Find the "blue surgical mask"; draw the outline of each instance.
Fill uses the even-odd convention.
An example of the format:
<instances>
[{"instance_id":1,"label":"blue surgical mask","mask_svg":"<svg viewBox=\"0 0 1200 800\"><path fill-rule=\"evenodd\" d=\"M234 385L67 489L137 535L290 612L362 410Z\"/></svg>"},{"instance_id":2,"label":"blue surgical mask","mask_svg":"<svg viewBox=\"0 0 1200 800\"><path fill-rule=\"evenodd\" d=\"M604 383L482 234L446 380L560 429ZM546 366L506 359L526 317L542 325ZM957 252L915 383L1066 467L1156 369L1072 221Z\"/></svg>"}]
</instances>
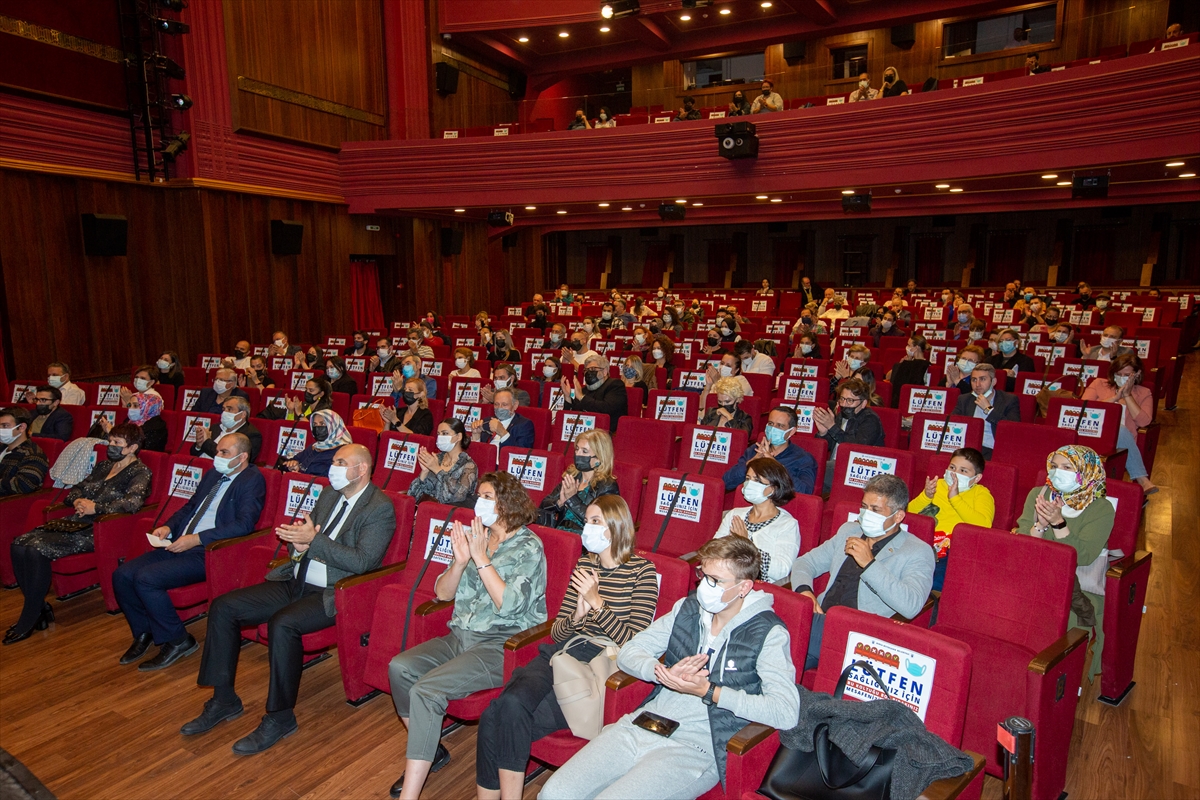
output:
<instances>
[{"instance_id":1,"label":"blue surgical mask","mask_svg":"<svg viewBox=\"0 0 1200 800\"><path fill-rule=\"evenodd\" d=\"M864 363L862 359L853 358L849 358L847 361L849 367L853 370L857 370L862 367Z\"/></svg>"},{"instance_id":2,"label":"blue surgical mask","mask_svg":"<svg viewBox=\"0 0 1200 800\"><path fill-rule=\"evenodd\" d=\"M402 374L406 379L411 378L415 376L415 368L410 364L405 364L402 368Z\"/></svg>"},{"instance_id":3,"label":"blue surgical mask","mask_svg":"<svg viewBox=\"0 0 1200 800\"><path fill-rule=\"evenodd\" d=\"M773 446L781 446L787 439L787 435L790 429L785 430L770 426L765 427L765 434L768 442Z\"/></svg>"},{"instance_id":4,"label":"blue surgical mask","mask_svg":"<svg viewBox=\"0 0 1200 800\"><path fill-rule=\"evenodd\" d=\"M999 348L1002 353L1008 355L1016 351L1017 346L1015 341L1007 340L1002 340L999 344Z\"/></svg>"}]
</instances>

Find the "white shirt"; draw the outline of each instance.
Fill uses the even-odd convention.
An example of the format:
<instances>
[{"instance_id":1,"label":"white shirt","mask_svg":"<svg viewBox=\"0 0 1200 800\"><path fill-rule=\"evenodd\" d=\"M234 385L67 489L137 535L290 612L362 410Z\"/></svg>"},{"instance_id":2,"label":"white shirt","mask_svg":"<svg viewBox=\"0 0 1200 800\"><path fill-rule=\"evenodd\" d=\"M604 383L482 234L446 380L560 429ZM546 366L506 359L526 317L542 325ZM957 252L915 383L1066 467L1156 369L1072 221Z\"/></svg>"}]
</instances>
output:
<instances>
[{"instance_id":1,"label":"white shirt","mask_svg":"<svg viewBox=\"0 0 1200 800\"><path fill-rule=\"evenodd\" d=\"M589 348L573 355L574 363L577 366L582 366L589 357L600 355L594 350Z\"/></svg>"},{"instance_id":2,"label":"white shirt","mask_svg":"<svg viewBox=\"0 0 1200 800\"><path fill-rule=\"evenodd\" d=\"M504 429L504 434L499 436L494 435L489 443L496 447L498 453L503 442L509 438L508 430L511 424L516 417L516 412L514 411L513 415L507 420L500 420L496 417Z\"/></svg>"},{"instance_id":3,"label":"white shirt","mask_svg":"<svg viewBox=\"0 0 1200 800\"><path fill-rule=\"evenodd\" d=\"M344 503L345 509L335 527L327 531L323 529L322 531L330 540L335 540L340 533L351 514L357 501L362 495L367 487L366 485L350 498L340 496L329 519L335 519ZM305 580L306 584L323 588L328 586L327 569L325 564L315 559L310 558ZM298 572L299 564L295 568Z\"/></svg>"},{"instance_id":4,"label":"white shirt","mask_svg":"<svg viewBox=\"0 0 1200 800\"><path fill-rule=\"evenodd\" d=\"M193 528L193 533L198 534L214 529L216 525L216 517L218 509L224 495L228 490L237 475L223 476L228 479L221 483L214 497L205 510L204 514ZM185 525L185 529L189 526Z\"/></svg>"},{"instance_id":5,"label":"white shirt","mask_svg":"<svg viewBox=\"0 0 1200 800\"><path fill-rule=\"evenodd\" d=\"M748 367L743 360L742 369L742 373L773 375L776 369L775 362L771 357L761 353L756 353Z\"/></svg>"},{"instance_id":6,"label":"white shirt","mask_svg":"<svg viewBox=\"0 0 1200 800\"><path fill-rule=\"evenodd\" d=\"M974 417L986 420L985 421L982 446L986 449L992 449L994 446L994 434L992 425L987 423L986 419L989 414L976 404L974 408ZM990 406L994 405L994 388L984 396Z\"/></svg>"},{"instance_id":7,"label":"white shirt","mask_svg":"<svg viewBox=\"0 0 1200 800\"><path fill-rule=\"evenodd\" d=\"M62 395L61 405L69 405L82 406L86 404L86 396L84 390L69 380L58 387Z\"/></svg>"}]
</instances>

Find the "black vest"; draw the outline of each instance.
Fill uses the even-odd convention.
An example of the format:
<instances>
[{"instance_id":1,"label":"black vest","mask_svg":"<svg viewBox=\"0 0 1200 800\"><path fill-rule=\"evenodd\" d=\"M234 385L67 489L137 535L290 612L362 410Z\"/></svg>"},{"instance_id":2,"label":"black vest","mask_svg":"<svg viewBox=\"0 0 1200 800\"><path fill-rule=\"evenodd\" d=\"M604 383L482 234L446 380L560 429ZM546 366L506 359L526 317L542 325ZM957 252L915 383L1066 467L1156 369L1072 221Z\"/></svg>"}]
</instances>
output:
<instances>
[{"instance_id":1,"label":"black vest","mask_svg":"<svg viewBox=\"0 0 1200 800\"><path fill-rule=\"evenodd\" d=\"M713 685L742 690L749 694L762 694L762 687L757 672L757 657L761 652L767 635L774 626L785 627L783 622L773 611L763 610L731 631L725 644L710 660L709 680ZM694 591L681 605L676 616L663 660L667 667L698 653L700 629L700 608ZM707 707L715 759L723 788L725 783L726 761L726 747L729 740L750 722L712 704ZM657 684L643 705L657 696L663 687ZM733 661L737 668L733 671L725 671L719 666Z\"/></svg>"}]
</instances>

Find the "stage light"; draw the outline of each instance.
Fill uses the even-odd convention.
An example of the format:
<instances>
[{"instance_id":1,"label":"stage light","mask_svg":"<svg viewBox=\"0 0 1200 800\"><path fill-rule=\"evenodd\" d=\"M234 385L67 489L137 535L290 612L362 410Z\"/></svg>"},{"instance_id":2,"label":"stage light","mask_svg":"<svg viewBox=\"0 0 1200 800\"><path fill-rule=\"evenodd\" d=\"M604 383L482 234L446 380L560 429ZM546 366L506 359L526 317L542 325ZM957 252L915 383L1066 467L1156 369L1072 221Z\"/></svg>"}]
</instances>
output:
<instances>
[{"instance_id":1,"label":"stage light","mask_svg":"<svg viewBox=\"0 0 1200 800\"><path fill-rule=\"evenodd\" d=\"M192 100L187 94L171 94L165 105L177 111L185 111L191 108L193 104Z\"/></svg>"},{"instance_id":2,"label":"stage light","mask_svg":"<svg viewBox=\"0 0 1200 800\"><path fill-rule=\"evenodd\" d=\"M765 195L757 195L756 198L758 200L767 200L769 196Z\"/></svg>"},{"instance_id":3,"label":"stage light","mask_svg":"<svg viewBox=\"0 0 1200 800\"><path fill-rule=\"evenodd\" d=\"M1184 178L1192 178L1196 176L1196 173L1182 173L1177 177Z\"/></svg>"},{"instance_id":4,"label":"stage light","mask_svg":"<svg viewBox=\"0 0 1200 800\"><path fill-rule=\"evenodd\" d=\"M599 29L601 33L605 33L610 32L611 28L607 26L603 26Z\"/></svg>"},{"instance_id":5,"label":"stage light","mask_svg":"<svg viewBox=\"0 0 1200 800\"><path fill-rule=\"evenodd\" d=\"M953 193L960 193L964 191L964 189L960 187L955 187L957 188L951 188L949 191Z\"/></svg>"},{"instance_id":6,"label":"stage light","mask_svg":"<svg viewBox=\"0 0 1200 800\"><path fill-rule=\"evenodd\" d=\"M530 211L536 210L536 206L528 205L530 206L525 206L525 210Z\"/></svg>"},{"instance_id":7,"label":"stage light","mask_svg":"<svg viewBox=\"0 0 1200 800\"><path fill-rule=\"evenodd\" d=\"M731 13L731 9L727 8L723 8L718 12L722 15L728 15Z\"/></svg>"},{"instance_id":8,"label":"stage light","mask_svg":"<svg viewBox=\"0 0 1200 800\"><path fill-rule=\"evenodd\" d=\"M563 32L559 32L558 36L561 38L568 38L570 34L566 31L561 31Z\"/></svg>"},{"instance_id":9,"label":"stage light","mask_svg":"<svg viewBox=\"0 0 1200 800\"><path fill-rule=\"evenodd\" d=\"M565 210L558 210L556 213L559 215L566 215L568 212Z\"/></svg>"},{"instance_id":10,"label":"stage light","mask_svg":"<svg viewBox=\"0 0 1200 800\"><path fill-rule=\"evenodd\" d=\"M1073 182L1069 181L1059 181L1055 184L1058 186L1071 186Z\"/></svg>"},{"instance_id":11,"label":"stage light","mask_svg":"<svg viewBox=\"0 0 1200 800\"><path fill-rule=\"evenodd\" d=\"M185 23L174 20L162 18L154 18L152 22L155 28L164 33L171 35L179 35L189 33L190 27Z\"/></svg>"},{"instance_id":12,"label":"stage light","mask_svg":"<svg viewBox=\"0 0 1200 800\"><path fill-rule=\"evenodd\" d=\"M521 43L527 43L529 42L529 38L525 36L522 36L517 39Z\"/></svg>"},{"instance_id":13,"label":"stage light","mask_svg":"<svg viewBox=\"0 0 1200 800\"><path fill-rule=\"evenodd\" d=\"M634 209L630 206L626 206L621 208L622 211L631 211Z\"/></svg>"},{"instance_id":14,"label":"stage light","mask_svg":"<svg viewBox=\"0 0 1200 800\"><path fill-rule=\"evenodd\" d=\"M850 189L846 190L842 190L841 194L846 195L854 195L856 190Z\"/></svg>"},{"instance_id":15,"label":"stage light","mask_svg":"<svg viewBox=\"0 0 1200 800\"><path fill-rule=\"evenodd\" d=\"M691 16L687 14L682 14L679 19L684 22L689 21L691 20Z\"/></svg>"},{"instance_id":16,"label":"stage light","mask_svg":"<svg viewBox=\"0 0 1200 800\"><path fill-rule=\"evenodd\" d=\"M610 204L605 202L606 203L600 203L599 202L598 207L602 208L606 208L610 207Z\"/></svg>"},{"instance_id":17,"label":"stage light","mask_svg":"<svg viewBox=\"0 0 1200 800\"><path fill-rule=\"evenodd\" d=\"M464 208L455 208L453 213L465 213L466 209Z\"/></svg>"},{"instance_id":18,"label":"stage light","mask_svg":"<svg viewBox=\"0 0 1200 800\"><path fill-rule=\"evenodd\" d=\"M1185 162L1181 161L1172 161L1174 162L1169 162L1165 165L1170 168L1184 166Z\"/></svg>"},{"instance_id":19,"label":"stage light","mask_svg":"<svg viewBox=\"0 0 1200 800\"><path fill-rule=\"evenodd\" d=\"M185 131L173 137L162 149L161 153L164 160L170 162L174 162L178 155L187 149L188 143L190 140L190 134Z\"/></svg>"},{"instance_id":20,"label":"stage light","mask_svg":"<svg viewBox=\"0 0 1200 800\"><path fill-rule=\"evenodd\" d=\"M601 5L601 16L605 19L617 19L637 14L640 10L640 6L638 0L610 0L610 2L606 2Z\"/></svg>"}]
</instances>

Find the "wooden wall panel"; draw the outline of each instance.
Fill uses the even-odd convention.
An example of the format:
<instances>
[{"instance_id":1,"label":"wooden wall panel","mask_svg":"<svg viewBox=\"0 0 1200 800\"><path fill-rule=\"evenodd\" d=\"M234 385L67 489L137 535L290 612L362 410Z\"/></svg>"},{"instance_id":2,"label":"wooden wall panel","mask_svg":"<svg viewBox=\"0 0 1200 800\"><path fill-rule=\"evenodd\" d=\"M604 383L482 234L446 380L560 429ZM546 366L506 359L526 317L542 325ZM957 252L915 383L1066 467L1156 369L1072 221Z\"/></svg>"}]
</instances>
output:
<instances>
[{"instance_id":1,"label":"wooden wall panel","mask_svg":"<svg viewBox=\"0 0 1200 800\"><path fill-rule=\"evenodd\" d=\"M509 96L507 72L483 61L476 56L453 46L439 35L437 0L426 0L430 51L429 94L429 116L432 136L439 137L444 129L472 127L519 121L520 104ZM435 64L442 60L460 69L456 93L442 95L435 91Z\"/></svg>"},{"instance_id":2,"label":"wooden wall panel","mask_svg":"<svg viewBox=\"0 0 1200 800\"><path fill-rule=\"evenodd\" d=\"M295 342L314 340L330 331L347 331L352 325L352 305L347 280L350 254L395 256L394 219L350 215L345 206L197 189L176 189L2 170L0 174L0 254L6 303L3 312L15 377L39 376L49 360L67 360L79 376L109 375L154 359L162 349L176 349L189 365L198 353L229 349L239 337L262 343L281 326ZM128 249L125 258L85 257L78 214L88 212L122 214L128 218ZM270 253L269 220L294 218L305 225L301 255L279 258ZM367 223L379 224L381 232L365 232Z\"/></svg>"},{"instance_id":3,"label":"wooden wall panel","mask_svg":"<svg viewBox=\"0 0 1200 800\"><path fill-rule=\"evenodd\" d=\"M341 142L387 138L386 73L382 0L308 0L296 3L282 3L275 0L223 0L229 74L234 106L235 129L336 148ZM240 78L251 79L262 86L238 83ZM346 107L337 110L326 103Z\"/></svg>"}]
</instances>

